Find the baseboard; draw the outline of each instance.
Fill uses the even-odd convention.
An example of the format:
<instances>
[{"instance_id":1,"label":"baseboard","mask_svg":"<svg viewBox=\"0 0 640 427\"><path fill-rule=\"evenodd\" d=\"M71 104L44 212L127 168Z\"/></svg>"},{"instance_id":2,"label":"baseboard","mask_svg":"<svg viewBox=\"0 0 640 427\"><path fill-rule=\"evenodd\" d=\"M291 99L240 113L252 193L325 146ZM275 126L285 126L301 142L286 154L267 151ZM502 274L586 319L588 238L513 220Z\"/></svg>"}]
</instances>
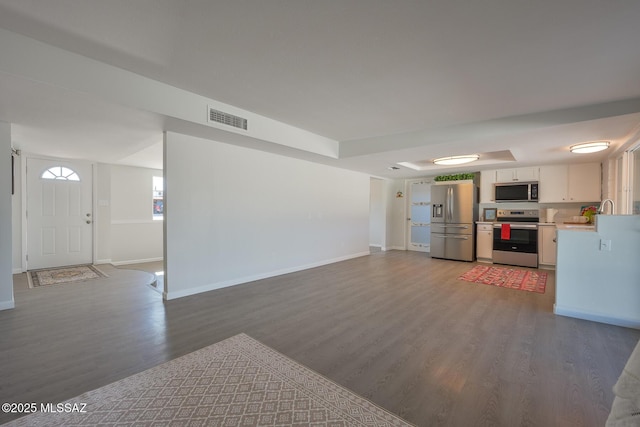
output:
<instances>
[{"instance_id":1,"label":"baseboard","mask_svg":"<svg viewBox=\"0 0 640 427\"><path fill-rule=\"evenodd\" d=\"M110 259L102 259L98 260L95 260L93 264L95 265L104 264L112 264L112 260Z\"/></svg>"},{"instance_id":2,"label":"baseboard","mask_svg":"<svg viewBox=\"0 0 640 427\"><path fill-rule=\"evenodd\" d=\"M158 257L156 258L140 259L136 260L116 261L109 262L113 265L116 266L135 264L162 261L164 257Z\"/></svg>"},{"instance_id":3,"label":"baseboard","mask_svg":"<svg viewBox=\"0 0 640 427\"><path fill-rule=\"evenodd\" d=\"M171 300L210 291L272 277L304 270L356 258L370 255L370 251L367 251L336 258L330 259L295 267L283 269L261 274L254 275L216 283L181 290L174 292L163 292L163 300Z\"/></svg>"},{"instance_id":4,"label":"baseboard","mask_svg":"<svg viewBox=\"0 0 640 427\"><path fill-rule=\"evenodd\" d=\"M8 301L0 301L0 311L3 310L14 309L15 307L15 303L14 299L12 299Z\"/></svg>"},{"instance_id":5,"label":"baseboard","mask_svg":"<svg viewBox=\"0 0 640 427\"><path fill-rule=\"evenodd\" d=\"M561 316L577 318L602 323L636 329L640 329L640 319L633 319L614 317L594 312L590 312L568 307L560 306L554 303L554 313Z\"/></svg>"},{"instance_id":6,"label":"baseboard","mask_svg":"<svg viewBox=\"0 0 640 427\"><path fill-rule=\"evenodd\" d=\"M23 268L15 268L12 270L12 274L20 274L24 272L22 269Z\"/></svg>"},{"instance_id":7,"label":"baseboard","mask_svg":"<svg viewBox=\"0 0 640 427\"><path fill-rule=\"evenodd\" d=\"M401 246L391 246L390 248L389 246L387 250L400 250L404 251L407 250L405 247Z\"/></svg>"}]
</instances>

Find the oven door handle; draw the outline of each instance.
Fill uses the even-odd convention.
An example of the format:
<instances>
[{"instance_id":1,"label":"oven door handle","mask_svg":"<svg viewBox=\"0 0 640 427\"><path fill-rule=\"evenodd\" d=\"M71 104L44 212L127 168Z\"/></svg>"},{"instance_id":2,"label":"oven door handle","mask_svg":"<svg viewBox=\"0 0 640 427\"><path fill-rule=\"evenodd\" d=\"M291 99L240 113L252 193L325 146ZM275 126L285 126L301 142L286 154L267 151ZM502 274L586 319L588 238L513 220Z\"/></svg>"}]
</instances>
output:
<instances>
[{"instance_id":1,"label":"oven door handle","mask_svg":"<svg viewBox=\"0 0 640 427\"><path fill-rule=\"evenodd\" d=\"M538 228L538 226L533 224L514 224L510 223L511 229L529 229L534 230ZM496 228L501 228L503 224L494 224L493 227Z\"/></svg>"}]
</instances>

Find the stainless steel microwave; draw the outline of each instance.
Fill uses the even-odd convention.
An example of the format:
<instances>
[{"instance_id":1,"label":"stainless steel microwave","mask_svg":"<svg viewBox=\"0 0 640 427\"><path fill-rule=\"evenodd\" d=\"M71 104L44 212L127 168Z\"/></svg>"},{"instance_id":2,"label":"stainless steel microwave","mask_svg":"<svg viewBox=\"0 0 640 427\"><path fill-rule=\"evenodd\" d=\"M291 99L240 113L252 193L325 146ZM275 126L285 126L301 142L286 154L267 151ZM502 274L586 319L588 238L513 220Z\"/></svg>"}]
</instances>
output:
<instances>
[{"instance_id":1,"label":"stainless steel microwave","mask_svg":"<svg viewBox=\"0 0 640 427\"><path fill-rule=\"evenodd\" d=\"M535 182L523 182L501 183L495 183L495 202L538 202L539 185L537 181Z\"/></svg>"}]
</instances>

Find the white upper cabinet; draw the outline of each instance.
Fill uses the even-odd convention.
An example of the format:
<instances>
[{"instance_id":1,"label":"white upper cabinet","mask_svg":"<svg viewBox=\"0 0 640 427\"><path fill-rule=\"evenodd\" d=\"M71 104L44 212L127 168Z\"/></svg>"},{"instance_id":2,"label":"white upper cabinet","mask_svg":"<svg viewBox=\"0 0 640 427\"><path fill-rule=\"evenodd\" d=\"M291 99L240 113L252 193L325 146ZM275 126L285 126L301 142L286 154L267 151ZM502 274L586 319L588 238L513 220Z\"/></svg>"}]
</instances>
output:
<instances>
[{"instance_id":1,"label":"white upper cabinet","mask_svg":"<svg viewBox=\"0 0 640 427\"><path fill-rule=\"evenodd\" d=\"M569 165L569 169L568 190L570 201L585 202L601 202L601 165L598 163L589 163L587 164L579 164Z\"/></svg>"},{"instance_id":2,"label":"white upper cabinet","mask_svg":"<svg viewBox=\"0 0 640 427\"><path fill-rule=\"evenodd\" d=\"M599 163L588 163L584 164L560 165L544 166L540 167L539 192L539 203L576 202L599 202L601 199L601 167Z\"/></svg>"},{"instance_id":3,"label":"white upper cabinet","mask_svg":"<svg viewBox=\"0 0 640 427\"><path fill-rule=\"evenodd\" d=\"M491 203L495 201L494 185L496 181L496 170L486 170L480 172L480 199L479 203Z\"/></svg>"},{"instance_id":4,"label":"white upper cabinet","mask_svg":"<svg viewBox=\"0 0 640 427\"><path fill-rule=\"evenodd\" d=\"M511 182L516 182L539 181L539 167L530 167L526 168L502 169L496 171L496 182L500 183Z\"/></svg>"},{"instance_id":5,"label":"white upper cabinet","mask_svg":"<svg viewBox=\"0 0 640 427\"><path fill-rule=\"evenodd\" d=\"M552 166L542 166L540 169L539 192L539 203L569 202L568 193L568 165L554 165Z\"/></svg>"}]
</instances>

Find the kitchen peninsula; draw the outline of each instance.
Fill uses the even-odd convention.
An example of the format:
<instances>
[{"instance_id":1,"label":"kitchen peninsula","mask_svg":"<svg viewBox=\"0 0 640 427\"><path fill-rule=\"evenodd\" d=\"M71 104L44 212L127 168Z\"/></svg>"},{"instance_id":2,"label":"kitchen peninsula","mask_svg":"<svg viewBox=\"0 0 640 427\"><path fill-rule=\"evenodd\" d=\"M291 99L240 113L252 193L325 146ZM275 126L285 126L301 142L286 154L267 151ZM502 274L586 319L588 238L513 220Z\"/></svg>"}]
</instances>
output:
<instances>
[{"instance_id":1,"label":"kitchen peninsula","mask_svg":"<svg viewBox=\"0 0 640 427\"><path fill-rule=\"evenodd\" d=\"M553 311L557 314L616 325L640 329L640 263L638 262L640 253L640 215L596 215L596 227L580 226L558 226L558 237L556 279L556 300Z\"/></svg>"}]
</instances>

